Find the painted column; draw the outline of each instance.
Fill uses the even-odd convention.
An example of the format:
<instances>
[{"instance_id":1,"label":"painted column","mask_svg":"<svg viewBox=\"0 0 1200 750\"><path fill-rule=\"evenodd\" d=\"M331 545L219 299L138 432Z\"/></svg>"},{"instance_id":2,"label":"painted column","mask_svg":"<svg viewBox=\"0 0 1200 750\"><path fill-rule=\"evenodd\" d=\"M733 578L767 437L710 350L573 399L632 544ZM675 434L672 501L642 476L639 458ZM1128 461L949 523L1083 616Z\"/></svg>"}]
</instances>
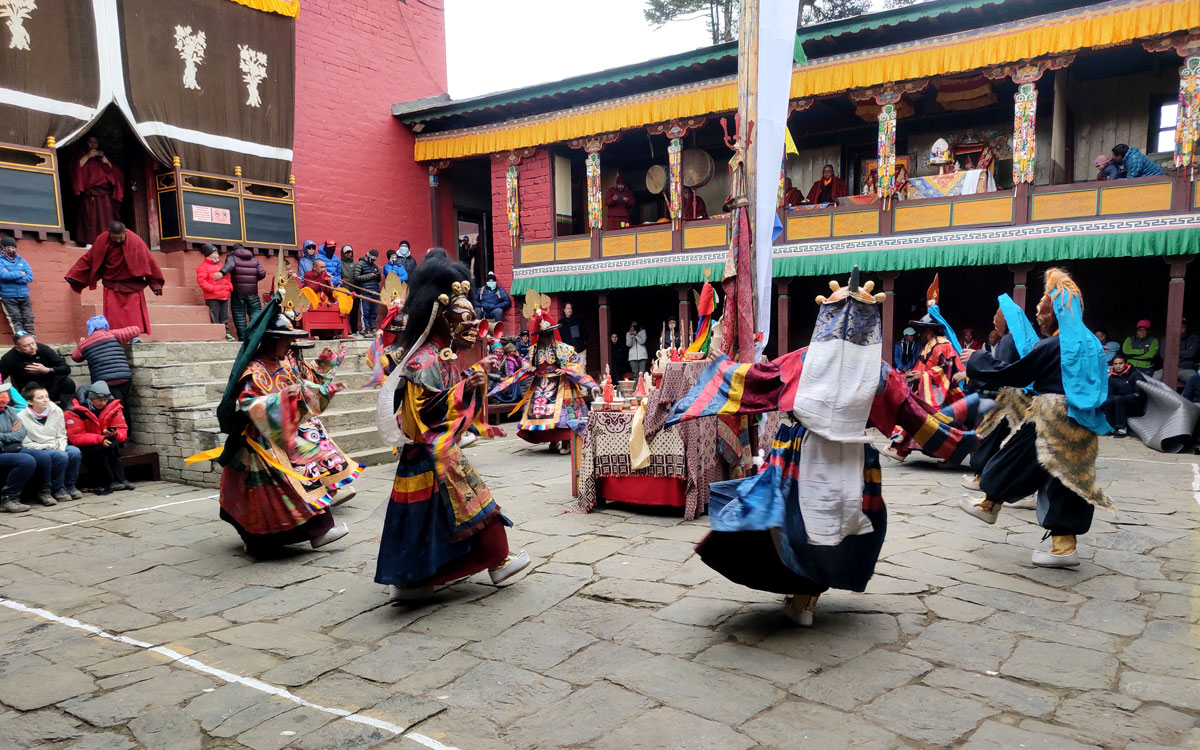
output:
<instances>
[{"instance_id":1,"label":"painted column","mask_svg":"<svg viewBox=\"0 0 1200 750\"><path fill-rule=\"evenodd\" d=\"M442 229L440 219L439 192L439 180L437 167L429 166L429 175L430 204L431 212L432 240L434 247L442 247Z\"/></svg>"},{"instance_id":2,"label":"painted column","mask_svg":"<svg viewBox=\"0 0 1200 750\"><path fill-rule=\"evenodd\" d=\"M514 258L520 257L519 251L520 239L519 173L519 166L511 163L506 172L506 201L509 236Z\"/></svg>"},{"instance_id":3,"label":"painted column","mask_svg":"<svg viewBox=\"0 0 1200 750\"><path fill-rule=\"evenodd\" d=\"M1181 326L1183 316L1186 268L1191 258L1172 257L1164 259L1170 266L1165 339L1163 349L1163 382L1174 389L1177 383L1179 359Z\"/></svg>"},{"instance_id":4,"label":"painted column","mask_svg":"<svg viewBox=\"0 0 1200 750\"><path fill-rule=\"evenodd\" d=\"M611 345L610 341L611 331L611 318L607 292L597 293L599 319L598 324L599 336L601 340L600 351L600 373L601 379L610 365ZM614 376L619 377L620 373Z\"/></svg>"},{"instance_id":5,"label":"painted column","mask_svg":"<svg viewBox=\"0 0 1200 750\"><path fill-rule=\"evenodd\" d=\"M1180 69L1179 105L1176 129L1175 164L1177 168L1187 168L1189 176L1194 179L1195 150L1197 138L1200 138L1200 56L1189 56Z\"/></svg>"},{"instance_id":6,"label":"painted column","mask_svg":"<svg viewBox=\"0 0 1200 750\"><path fill-rule=\"evenodd\" d=\"M1012 296L1013 300L1022 311L1026 311L1027 293L1027 279L1028 273L1032 268L1034 264L1013 264L1008 266L1014 275L1014 286Z\"/></svg>"},{"instance_id":7,"label":"painted column","mask_svg":"<svg viewBox=\"0 0 1200 750\"><path fill-rule=\"evenodd\" d=\"M878 130L877 161L877 194L882 202L890 198L894 192L896 113L894 102L883 105L878 116L879 125Z\"/></svg>"},{"instance_id":8,"label":"painted column","mask_svg":"<svg viewBox=\"0 0 1200 750\"><path fill-rule=\"evenodd\" d=\"M682 137L676 137L671 139L668 149L668 167L669 185L668 210L674 226L678 226L678 222L682 219L682 198L681 165Z\"/></svg>"},{"instance_id":9,"label":"painted column","mask_svg":"<svg viewBox=\"0 0 1200 750\"><path fill-rule=\"evenodd\" d=\"M777 357L781 357L789 352L790 333L789 329L790 307L790 298L787 280L776 280L777 302Z\"/></svg>"},{"instance_id":10,"label":"painted column","mask_svg":"<svg viewBox=\"0 0 1200 750\"><path fill-rule=\"evenodd\" d=\"M587 153L586 162L586 169L589 227L593 231L601 228L603 223L603 203L601 191L601 168L600 155L597 151Z\"/></svg>"},{"instance_id":11,"label":"painted column","mask_svg":"<svg viewBox=\"0 0 1200 750\"><path fill-rule=\"evenodd\" d=\"M1034 82L1020 83L1014 98L1015 106L1013 148L1013 184L1026 183L1033 183L1036 157L1036 126L1037 88Z\"/></svg>"}]
</instances>

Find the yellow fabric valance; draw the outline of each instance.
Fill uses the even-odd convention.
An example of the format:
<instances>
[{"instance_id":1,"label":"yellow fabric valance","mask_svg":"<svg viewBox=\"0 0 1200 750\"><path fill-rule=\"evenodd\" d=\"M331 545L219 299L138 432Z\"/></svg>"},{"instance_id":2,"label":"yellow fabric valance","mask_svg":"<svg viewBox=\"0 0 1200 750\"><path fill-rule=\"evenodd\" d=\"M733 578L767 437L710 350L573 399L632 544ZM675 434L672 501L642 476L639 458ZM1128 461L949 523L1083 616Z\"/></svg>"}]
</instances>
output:
<instances>
[{"instance_id":1,"label":"yellow fabric valance","mask_svg":"<svg viewBox=\"0 0 1200 750\"><path fill-rule=\"evenodd\" d=\"M232 2L258 10L296 18L300 9L300 0L229 0Z\"/></svg>"},{"instance_id":2,"label":"yellow fabric valance","mask_svg":"<svg viewBox=\"0 0 1200 750\"><path fill-rule=\"evenodd\" d=\"M1102 11L1089 9L1029 20L1025 25L994 31L982 28L977 33L913 44L907 48L822 62L818 60L793 70L791 98L828 94L895 82L958 73L1088 48L1126 43L1136 40L1200 27L1200 3L1195 0L1142 0ZM723 81L664 95L654 93L624 101L596 105L578 112L557 114L523 123L500 124L490 127L416 137L415 160L424 161L467 157L553 143L599 133L635 128L670 120L736 110L737 82Z\"/></svg>"}]
</instances>

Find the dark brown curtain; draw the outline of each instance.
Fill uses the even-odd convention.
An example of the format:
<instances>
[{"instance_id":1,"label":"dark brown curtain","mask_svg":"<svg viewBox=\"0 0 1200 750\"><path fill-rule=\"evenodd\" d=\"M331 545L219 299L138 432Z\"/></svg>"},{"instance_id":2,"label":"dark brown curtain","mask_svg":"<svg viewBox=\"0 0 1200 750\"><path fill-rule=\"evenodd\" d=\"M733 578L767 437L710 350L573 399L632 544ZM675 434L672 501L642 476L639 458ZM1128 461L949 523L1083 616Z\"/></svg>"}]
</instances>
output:
<instances>
[{"instance_id":1,"label":"dark brown curtain","mask_svg":"<svg viewBox=\"0 0 1200 750\"><path fill-rule=\"evenodd\" d=\"M47 137L53 136L61 146L67 137L95 117L100 93L100 78L97 54L95 23L92 0L37 0L37 7L20 23L27 37L28 49L12 48L13 32L4 24L0 24L0 87L50 100L34 108L0 102L0 141L34 147L45 147Z\"/></svg>"},{"instance_id":2,"label":"dark brown curtain","mask_svg":"<svg viewBox=\"0 0 1200 750\"><path fill-rule=\"evenodd\" d=\"M225 0L118 0L126 90L136 131L165 165L178 155L184 168L233 176L235 166L242 166L244 177L285 183L290 170L290 156L277 152L292 149L294 125L295 19L256 10ZM203 60L195 64L195 88L185 85L186 64L177 47L177 28L189 28L192 39L201 31L205 37ZM242 46L266 58L266 73L257 84L257 107L249 103L250 91L240 64ZM272 149L269 153L248 153Z\"/></svg>"}]
</instances>

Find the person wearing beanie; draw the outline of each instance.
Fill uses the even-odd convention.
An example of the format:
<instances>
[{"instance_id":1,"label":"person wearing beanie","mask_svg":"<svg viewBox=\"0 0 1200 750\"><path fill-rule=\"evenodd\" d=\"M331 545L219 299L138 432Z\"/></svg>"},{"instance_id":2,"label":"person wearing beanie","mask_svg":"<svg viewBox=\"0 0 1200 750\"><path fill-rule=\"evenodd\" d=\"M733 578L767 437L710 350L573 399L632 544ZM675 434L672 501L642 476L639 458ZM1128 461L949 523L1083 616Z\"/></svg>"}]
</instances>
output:
<instances>
[{"instance_id":1,"label":"person wearing beanie","mask_svg":"<svg viewBox=\"0 0 1200 750\"><path fill-rule=\"evenodd\" d=\"M329 274L334 287L342 285L342 265L335 240L329 239L325 243L320 249L317 255L325 261L326 270Z\"/></svg>"},{"instance_id":2,"label":"person wearing beanie","mask_svg":"<svg viewBox=\"0 0 1200 750\"><path fill-rule=\"evenodd\" d=\"M1121 352L1126 358L1128 363L1144 375L1149 376L1153 373L1160 355L1160 343L1158 339L1150 335L1151 320L1143 319L1137 322L1134 335L1126 338L1121 346Z\"/></svg>"},{"instance_id":3,"label":"person wearing beanie","mask_svg":"<svg viewBox=\"0 0 1200 750\"><path fill-rule=\"evenodd\" d=\"M233 246L233 251L222 270L232 280L232 314L238 339L244 340L249 321L262 309L262 302L259 296L258 283L266 277L266 271L252 251L238 243Z\"/></svg>"},{"instance_id":4,"label":"person wearing beanie","mask_svg":"<svg viewBox=\"0 0 1200 750\"><path fill-rule=\"evenodd\" d=\"M0 302L14 334L23 331L34 334L34 315L29 289L34 277L31 267L27 261L17 254L17 243L13 237L4 237L0 242Z\"/></svg>"},{"instance_id":5,"label":"person wearing beanie","mask_svg":"<svg viewBox=\"0 0 1200 750\"><path fill-rule=\"evenodd\" d=\"M115 399L107 383L98 380L79 389L76 399L69 410L65 412L65 418L68 442L80 449L92 480L93 492L98 495L107 495L114 491L135 489L126 479L119 449L128 438L128 431L121 402Z\"/></svg>"},{"instance_id":6,"label":"person wearing beanie","mask_svg":"<svg viewBox=\"0 0 1200 750\"><path fill-rule=\"evenodd\" d=\"M411 253L409 241L402 239L397 250L398 263L403 266L410 278L415 271L418 263Z\"/></svg>"},{"instance_id":7,"label":"person wearing beanie","mask_svg":"<svg viewBox=\"0 0 1200 750\"><path fill-rule=\"evenodd\" d=\"M210 244L205 244L202 249L205 256L197 268L196 275L197 282L209 311L210 323L219 324L228 328L230 301L233 290L233 283L231 277L224 273L219 249ZM225 335L227 340L233 340L233 336L226 330Z\"/></svg>"},{"instance_id":8,"label":"person wearing beanie","mask_svg":"<svg viewBox=\"0 0 1200 750\"><path fill-rule=\"evenodd\" d=\"M370 249L364 257L358 262L355 274L358 286L363 290L370 293L364 296L378 297L381 290L381 273L378 263L378 249ZM368 336L372 334L377 325L379 304L365 299L359 302L361 310L361 335Z\"/></svg>"},{"instance_id":9,"label":"person wearing beanie","mask_svg":"<svg viewBox=\"0 0 1200 750\"><path fill-rule=\"evenodd\" d=\"M337 285L343 285L352 293L359 294L360 282L358 264L354 258L354 252L351 245L347 244L341 247L341 280ZM357 334L362 326L362 302L356 295L353 300L348 322L352 334Z\"/></svg>"},{"instance_id":10,"label":"person wearing beanie","mask_svg":"<svg viewBox=\"0 0 1200 750\"><path fill-rule=\"evenodd\" d=\"M486 282L483 288L479 289L477 299L477 313L483 318L494 321L502 320L506 310L512 305L511 297L499 284L495 273L489 271L486 278Z\"/></svg>"},{"instance_id":11,"label":"person wearing beanie","mask_svg":"<svg viewBox=\"0 0 1200 750\"><path fill-rule=\"evenodd\" d=\"M401 261L403 260L395 249L387 251L387 262L383 268L383 277L385 281L389 275L395 275L399 281L407 282L409 274L407 267Z\"/></svg>"},{"instance_id":12,"label":"person wearing beanie","mask_svg":"<svg viewBox=\"0 0 1200 750\"><path fill-rule=\"evenodd\" d=\"M87 336L81 340L70 356L76 362L87 361L90 377L93 382L104 381L114 397L120 401L125 414L127 429L132 427L128 398L133 373L125 347L142 332L135 326L112 330L105 316L95 316L87 321Z\"/></svg>"}]
</instances>

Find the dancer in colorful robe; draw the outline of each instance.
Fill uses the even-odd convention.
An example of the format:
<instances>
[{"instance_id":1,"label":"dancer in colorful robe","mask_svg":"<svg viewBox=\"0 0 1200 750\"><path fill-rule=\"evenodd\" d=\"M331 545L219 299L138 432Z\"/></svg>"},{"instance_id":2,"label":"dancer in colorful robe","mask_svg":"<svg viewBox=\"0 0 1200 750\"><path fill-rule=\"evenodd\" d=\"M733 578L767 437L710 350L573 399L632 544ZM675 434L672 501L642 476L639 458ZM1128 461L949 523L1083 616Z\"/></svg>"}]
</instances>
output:
<instances>
[{"instance_id":1,"label":"dancer in colorful robe","mask_svg":"<svg viewBox=\"0 0 1200 750\"><path fill-rule=\"evenodd\" d=\"M497 394L515 385L528 384L523 398L511 412L524 411L516 434L528 443L548 443L549 452L570 453L569 443L574 433L583 429L589 409L587 403L599 386L585 371L574 349L558 339L558 326L553 324L544 311L549 299L543 299L528 316L530 334L537 338L528 360L516 373L495 385L489 395ZM531 297L527 292L527 307Z\"/></svg>"},{"instance_id":2,"label":"dancer in colorful robe","mask_svg":"<svg viewBox=\"0 0 1200 750\"><path fill-rule=\"evenodd\" d=\"M1037 520L1052 539L1051 551L1034 550L1031 561L1038 567L1078 567L1077 537L1088 532L1096 506L1113 511L1113 503L1096 483L1095 464L1098 448L1098 435L1111 432L1101 407L1107 397L1107 366L1102 344L1082 323L1083 301L1079 288L1063 269L1051 268L1045 272L1044 295L1038 305L1036 318L1044 337L1016 361L1005 365L985 353L977 353L968 360L969 377L991 387L1002 388L998 403L1014 433L983 469L979 485L986 498L976 504L965 498L959 505L965 512L988 523L995 523L1003 503L1011 503L1037 492ZM1033 395L1023 389L1031 385Z\"/></svg>"},{"instance_id":3,"label":"dancer in colorful robe","mask_svg":"<svg viewBox=\"0 0 1200 750\"><path fill-rule=\"evenodd\" d=\"M702 560L730 580L749 587L786 595L784 613L800 626L811 626L817 597L830 587L862 592L873 574L886 531L887 516L881 493L881 471L877 452L869 443L865 428L873 427L887 436L898 425L909 431L928 454L959 461L974 447L974 433L957 430L930 414L917 403L902 375L882 360L881 314L871 281L859 289L853 277L849 288L832 283L833 296L816 298L821 305L810 346L768 363L739 365L722 354L706 369L690 392L677 403L668 424L688 419L727 414L755 414L777 410L790 413L795 423L780 425L762 472L750 478L713 483L709 512L712 531L696 548Z\"/></svg>"},{"instance_id":4,"label":"dancer in colorful robe","mask_svg":"<svg viewBox=\"0 0 1200 750\"><path fill-rule=\"evenodd\" d=\"M364 468L349 458L329 437L319 419L336 393L346 387L333 379L333 372L345 356L326 348L313 365L302 361L293 347L307 334L282 312L278 294L251 323L217 414L221 428L229 437L217 456L202 454L189 460L216 458L223 468L220 491L220 517L235 527L251 556L267 555L283 545L307 542L314 548L322 547L348 534L346 524L336 524L329 506L353 496L349 485Z\"/></svg>"},{"instance_id":5,"label":"dancer in colorful robe","mask_svg":"<svg viewBox=\"0 0 1200 750\"><path fill-rule=\"evenodd\" d=\"M487 356L463 372L457 366L455 353L475 346L479 326L470 297L470 271L460 263L427 257L410 279L411 291L404 309L408 321L404 333L406 354L390 371L377 401L377 425L385 441L401 450L384 524L375 581L387 585L393 600L424 599L434 594L434 587L487 570L494 585L510 583L531 565L526 551L510 556L506 530L512 523L503 516L490 491L459 447L460 438L473 427L481 437L502 436L503 431L486 423L487 372L496 364Z\"/></svg>"}]
</instances>

